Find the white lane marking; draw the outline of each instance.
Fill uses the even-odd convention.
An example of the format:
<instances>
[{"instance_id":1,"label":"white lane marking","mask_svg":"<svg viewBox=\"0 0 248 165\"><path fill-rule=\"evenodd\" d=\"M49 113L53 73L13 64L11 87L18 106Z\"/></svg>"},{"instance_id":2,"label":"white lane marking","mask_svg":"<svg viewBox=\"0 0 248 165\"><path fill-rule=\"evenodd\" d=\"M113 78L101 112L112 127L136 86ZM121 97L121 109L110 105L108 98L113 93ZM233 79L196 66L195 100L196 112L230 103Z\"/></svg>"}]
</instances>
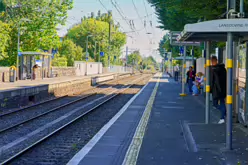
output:
<instances>
[{"instance_id":1,"label":"white lane marking","mask_svg":"<svg viewBox=\"0 0 248 165\"><path fill-rule=\"evenodd\" d=\"M117 120L127 109L130 105L141 93L146 87L149 84L147 83L140 91L129 100L115 116L105 125L101 128L98 132L83 148L75 155L74 156L67 164L68 165L78 165L84 158L92 149L96 144L108 130Z\"/></svg>"}]
</instances>

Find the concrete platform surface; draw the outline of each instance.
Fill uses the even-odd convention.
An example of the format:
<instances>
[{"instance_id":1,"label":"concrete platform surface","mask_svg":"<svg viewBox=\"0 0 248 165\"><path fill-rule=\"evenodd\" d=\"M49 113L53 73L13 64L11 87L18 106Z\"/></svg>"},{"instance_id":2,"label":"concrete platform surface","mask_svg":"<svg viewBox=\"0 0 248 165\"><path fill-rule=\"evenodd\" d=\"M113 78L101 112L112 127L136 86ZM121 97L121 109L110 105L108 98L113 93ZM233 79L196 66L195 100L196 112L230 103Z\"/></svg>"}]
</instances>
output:
<instances>
[{"instance_id":1,"label":"concrete platform surface","mask_svg":"<svg viewBox=\"0 0 248 165\"><path fill-rule=\"evenodd\" d=\"M69 76L63 77L48 78L33 80L20 80L13 83L9 82L3 83L5 82L0 82L0 92L4 90L8 90L21 88L37 86L42 85L47 85L54 84L71 81L86 79L90 78L94 76L104 76L111 75L114 73L107 73L98 75L80 76L73 76L67 77Z\"/></svg>"},{"instance_id":2,"label":"concrete platform surface","mask_svg":"<svg viewBox=\"0 0 248 165\"><path fill-rule=\"evenodd\" d=\"M233 139L233 145L234 149L231 151L224 150L225 142L225 124L220 125L216 124L219 119L219 112L212 108L211 111L211 124L207 125L204 124L205 116L205 108L203 100L200 95L199 97L192 96L180 97L181 89L180 85L165 75L156 74L145 87L126 104L114 118L102 128L86 146L75 155L67 165L137 165L229 165L248 165L248 134L246 129L239 125L234 124Z\"/></svg>"}]
</instances>

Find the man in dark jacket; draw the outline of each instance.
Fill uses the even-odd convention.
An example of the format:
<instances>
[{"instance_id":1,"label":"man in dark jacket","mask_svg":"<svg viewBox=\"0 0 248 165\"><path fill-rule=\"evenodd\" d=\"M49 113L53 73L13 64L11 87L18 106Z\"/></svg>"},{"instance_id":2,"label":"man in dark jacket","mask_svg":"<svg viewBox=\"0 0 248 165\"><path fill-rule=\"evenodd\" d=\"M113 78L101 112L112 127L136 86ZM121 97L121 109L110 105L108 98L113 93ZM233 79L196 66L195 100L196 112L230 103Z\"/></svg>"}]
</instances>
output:
<instances>
[{"instance_id":1,"label":"man in dark jacket","mask_svg":"<svg viewBox=\"0 0 248 165\"><path fill-rule=\"evenodd\" d=\"M216 56L212 56L211 59L212 64L210 78L211 82L210 83L210 87L213 99L213 103L215 107L221 111L221 117L219 123L220 124L224 123L225 122L226 110L225 100L226 96L226 69L224 64L218 64L217 58Z\"/></svg>"}]
</instances>

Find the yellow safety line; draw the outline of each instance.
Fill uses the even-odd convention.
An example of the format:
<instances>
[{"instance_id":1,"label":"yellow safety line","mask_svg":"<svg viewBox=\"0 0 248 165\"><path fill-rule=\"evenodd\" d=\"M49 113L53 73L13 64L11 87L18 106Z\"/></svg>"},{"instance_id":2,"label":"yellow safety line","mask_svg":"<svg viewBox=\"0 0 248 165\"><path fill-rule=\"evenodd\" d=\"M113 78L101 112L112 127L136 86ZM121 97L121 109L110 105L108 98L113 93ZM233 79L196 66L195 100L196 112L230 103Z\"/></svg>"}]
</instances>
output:
<instances>
[{"instance_id":1,"label":"yellow safety line","mask_svg":"<svg viewBox=\"0 0 248 165\"><path fill-rule=\"evenodd\" d=\"M125 158L122 164L123 165L136 165L139 153L143 140L143 139L148 122L153 105L158 88L159 84L160 77L157 81L152 93L146 106L145 110L137 128L136 127L136 131L131 143L125 156ZM158 76L161 77L161 76L162 75Z\"/></svg>"}]
</instances>

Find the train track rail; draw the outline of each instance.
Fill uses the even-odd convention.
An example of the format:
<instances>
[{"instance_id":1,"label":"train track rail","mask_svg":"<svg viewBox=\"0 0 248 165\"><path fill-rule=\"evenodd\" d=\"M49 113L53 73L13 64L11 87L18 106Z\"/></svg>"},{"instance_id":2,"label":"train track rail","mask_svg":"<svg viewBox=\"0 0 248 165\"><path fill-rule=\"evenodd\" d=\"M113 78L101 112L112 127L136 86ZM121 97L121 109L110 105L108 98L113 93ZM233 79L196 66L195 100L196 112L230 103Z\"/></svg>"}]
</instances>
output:
<instances>
[{"instance_id":1,"label":"train track rail","mask_svg":"<svg viewBox=\"0 0 248 165\"><path fill-rule=\"evenodd\" d=\"M103 84L101 84L84 91L84 95L78 95L79 98L74 97L76 96L71 97L67 95L62 97L49 100L43 102L27 107L1 114L0 115L0 124L1 122L0 129L0 133L6 131L26 122L33 120L36 116L38 117L57 110L65 106L75 103L84 99L97 93L102 92L108 88L106 87L114 87L112 86L118 84L118 81L122 81L122 79L118 79L120 80L114 80L106 82L109 85ZM129 79L133 77L129 77L128 79Z\"/></svg>"},{"instance_id":2,"label":"train track rail","mask_svg":"<svg viewBox=\"0 0 248 165\"><path fill-rule=\"evenodd\" d=\"M36 108L43 105L51 103L62 100L69 97L67 96L69 95L64 95L66 96L57 97L59 98L54 98L47 100L37 103L33 104L34 105L26 106L21 108L15 109L6 110L6 112L0 112L0 118L3 117L16 113L19 113L17 112L28 110L32 108ZM121 80L125 78L119 78L121 79L107 81L92 87L84 91L83 93L89 91L94 90L99 87L107 85L106 84L106 83L110 84L119 83L117 82Z\"/></svg>"},{"instance_id":3,"label":"train track rail","mask_svg":"<svg viewBox=\"0 0 248 165\"><path fill-rule=\"evenodd\" d=\"M0 146L0 154L3 156L0 156L0 164L5 164L11 162L20 156L27 151L31 149L39 144L45 140L51 137L68 126L72 124L82 118L89 113L93 111L107 102L111 100L117 96L122 92L130 88L134 84L140 80L146 77L140 77L134 80L130 83L126 83L123 85L116 85L103 90L107 90L112 89L108 93L102 96L93 98L90 100L86 100L85 105L80 104L76 106L74 110L69 112L69 114L64 114L59 118L51 120L51 125L44 128L44 124L43 127L44 129L37 133L39 129L32 131L30 137L28 134L24 140L22 136L16 141ZM0 133L5 133L9 131L7 130L12 130L12 134L15 128L20 129L16 127L25 127L25 123L29 123L31 121L63 108L67 107L76 103L80 101L88 98L96 94L94 94L82 97L69 103L60 106L33 118L28 121L24 121L24 123L20 123L12 126L12 127L7 128ZM53 122L61 118L63 119L57 123ZM44 135L44 131L49 129L51 130L45 133ZM13 146L19 146L19 149L17 149ZM13 153L12 147L16 151L18 151ZM130 82L130 80L125 79L126 82ZM33 132L37 132L36 136ZM24 142L26 145L22 146ZM7 152L3 154L4 151L8 151ZM37 138L33 138L34 135ZM21 138L24 141L20 141ZM30 141L31 137L33 140ZM83 109L83 111L79 111ZM19 139L19 144L18 142Z\"/></svg>"}]
</instances>

